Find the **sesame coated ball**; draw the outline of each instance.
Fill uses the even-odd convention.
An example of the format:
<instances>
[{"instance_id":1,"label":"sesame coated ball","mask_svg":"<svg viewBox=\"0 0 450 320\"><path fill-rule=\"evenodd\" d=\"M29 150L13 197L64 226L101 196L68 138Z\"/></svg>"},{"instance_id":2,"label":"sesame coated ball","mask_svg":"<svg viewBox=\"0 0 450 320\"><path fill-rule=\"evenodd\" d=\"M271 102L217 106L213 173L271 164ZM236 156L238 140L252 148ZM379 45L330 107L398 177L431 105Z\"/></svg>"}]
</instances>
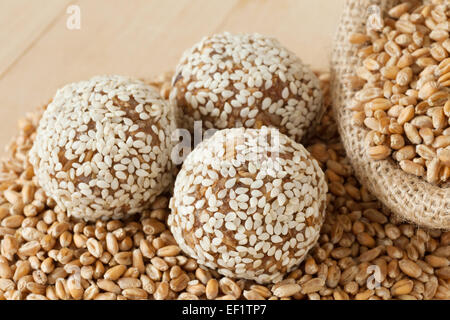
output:
<instances>
[{"instance_id":1,"label":"sesame coated ball","mask_svg":"<svg viewBox=\"0 0 450 320\"><path fill-rule=\"evenodd\" d=\"M319 82L312 70L307 66L293 53L281 45L276 39L257 34L236 34L224 33L205 38L184 54L177 68L172 82L173 86L170 95L170 103L176 107L176 115L179 126L192 130L194 121L202 120L203 127L219 129L239 127L252 128L260 128L264 126L276 127L282 132L298 142L317 124L323 114L322 95Z\"/></svg>"},{"instance_id":2,"label":"sesame coated ball","mask_svg":"<svg viewBox=\"0 0 450 320\"><path fill-rule=\"evenodd\" d=\"M87 220L118 218L139 212L144 209L173 182L172 165L170 160L171 144L170 134L175 128L174 114L161 97L156 89L140 81L120 76L98 76L86 81L69 84L58 90L54 98L47 107L40 121L35 141L30 153L30 159L39 183L49 197L53 198L61 208L67 210L69 215Z\"/></svg>"},{"instance_id":3,"label":"sesame coated ball","mask_svg":"<svg viewBox=\"0 0 450 320\"><path fill-rule=\"evenodd\" d=\"M168 218L168 224L180 248L202 266L213 269L226 277L249 279L261 283L279 282L284 274L296 268L316 242L324 219L326 203L327 186L324 175L316 160L312 158L305 148L274 128L263 127L259 129L235 128L218 131L209 139L203 141L188 155L175 181L174 195L170 201L171 212Z\"/></svg>"}]
</instances>

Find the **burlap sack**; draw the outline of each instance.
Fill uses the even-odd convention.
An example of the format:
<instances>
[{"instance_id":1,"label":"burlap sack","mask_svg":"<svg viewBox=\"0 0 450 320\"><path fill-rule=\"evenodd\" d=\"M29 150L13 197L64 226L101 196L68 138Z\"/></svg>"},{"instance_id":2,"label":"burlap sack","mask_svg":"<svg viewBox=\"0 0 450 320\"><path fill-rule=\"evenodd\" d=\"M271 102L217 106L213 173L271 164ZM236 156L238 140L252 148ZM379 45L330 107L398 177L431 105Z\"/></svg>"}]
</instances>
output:
<instances>
[{"instance_id":1,"label":"burlap sack","mask_svg":"<svg viewBox=\"0 0 450 320\"><path fill-rule=\"evenodd\" d=\"M356 55L357 49L348 42L350 34L356 32L364 32L368 14L368 8L372 5L378 5L383 12L392 7L400 1L390 0L347 0L345 4L339 27L335 37L332 58L332 90L333 106L340 133L349 158L359 180L364 185L394 213L409 221L413 222L421 226L444 229L450 229L450 189L448 185L443 187L432 185L422 179L404 172L392 159L379 161L371 160L367 155L363 140L368 131L352 124L351 118L352 111L345 107L350 101L354 93L345 86L345 79L350 75L354 75L356 66L361 62Z\"/></svg>"}]
</instances>

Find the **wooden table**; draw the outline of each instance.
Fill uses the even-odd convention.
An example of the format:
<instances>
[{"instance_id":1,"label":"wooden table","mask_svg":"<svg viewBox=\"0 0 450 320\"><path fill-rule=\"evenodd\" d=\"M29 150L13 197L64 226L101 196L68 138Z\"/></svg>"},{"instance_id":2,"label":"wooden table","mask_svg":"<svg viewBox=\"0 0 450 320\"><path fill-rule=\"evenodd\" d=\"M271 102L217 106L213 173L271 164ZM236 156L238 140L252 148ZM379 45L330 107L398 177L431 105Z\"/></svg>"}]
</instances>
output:
<instances>
[{"instance_id":1,"label":"wooden table","mask_svg":"<svg viewBox=\"0 0 450 320\"><path fill-rule=\"evenodd\" d=\"M89 78L97 74L120 74L147 78L174 68L182 52L206 35L222 31L239 32L257 32L277 37L281 42L295 52L307 63L316 68L327 68L330 56L331 43L344 0L75 0L0 0L0 120L0 156L3 152L3 148L15 133L17 121L23 114L37 106L46 103L54 94L57 88L67 83ZM80 9L80 29L68 29L68 22L76 22L73 9Z\"/></svg>"}]
</instances>

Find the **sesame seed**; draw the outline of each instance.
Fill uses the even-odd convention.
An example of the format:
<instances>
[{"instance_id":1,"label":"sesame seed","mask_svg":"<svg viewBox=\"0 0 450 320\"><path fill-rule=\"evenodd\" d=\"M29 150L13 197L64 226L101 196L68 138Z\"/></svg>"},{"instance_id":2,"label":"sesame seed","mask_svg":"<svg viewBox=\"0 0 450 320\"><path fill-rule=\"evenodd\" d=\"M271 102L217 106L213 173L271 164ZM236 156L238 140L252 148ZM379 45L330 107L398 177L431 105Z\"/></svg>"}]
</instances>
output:
<instances>
[{"instance_id":1,"label":"sesame seed","mask_svg":"<svg viewBox=\"0 0 450 320\"><path fill-rule=\"evenodd\" d=\"M258 189L262 187L263 185L263 181L261 180L256 180L253 182L252 183L250 187L253 189Z\"/></svg>"},{"instance_id":2,"label":"sesame seed","mask_svg":"<svg viewBox=\"0 0 450 320\"><path fill-rule=\"evenodd\" d=\"M130 97L126 95L119 95L118 97L121 101L125 101L126 102L130 100Z\"/></svg>"},{"instance_id":3,"label":"sesame seed","mask_svg":"<svg viewBox=\"0 0 450 320\"><path fill-rule=\"evenodd\" d=\"M99 180L100 181L96 181L98 182L96 183L99 188L105 189L110 187L110 186L107 182Z\"/></svg>"},{"instance_id":4,"label":"sesame seed","mask_svg":"<svg viewBox=\"0 0 450 320\"><path fill-rule=\"evenodd\" d=\"M232 188L235 184L236 182L236 178L232 178L234 179L230 179L226 181L225 186L228 189Z\"/></svg>"},{"instance_id":5,"label":"sesame seed","mask_svg":"<svg viewBox=\"0 0 450 320\"><path fill-rule=\"evenodd\" d=\"M237 196L236 200L239 202L247 202L249 200L249 196L245 194L239 194L241 195Z\"/></svg>"},{"instance_id":6,"label":"sesame seed","mask_svg":"<svg viewBox=\"0 0 450 320\"><path fill-rule=\"evenodd\" d=\"M236 229L236 225L234 223L230 222L226 222L225 225L226 229L227 229L231 231L237 230Z\"/></svg>"}]
</instances>

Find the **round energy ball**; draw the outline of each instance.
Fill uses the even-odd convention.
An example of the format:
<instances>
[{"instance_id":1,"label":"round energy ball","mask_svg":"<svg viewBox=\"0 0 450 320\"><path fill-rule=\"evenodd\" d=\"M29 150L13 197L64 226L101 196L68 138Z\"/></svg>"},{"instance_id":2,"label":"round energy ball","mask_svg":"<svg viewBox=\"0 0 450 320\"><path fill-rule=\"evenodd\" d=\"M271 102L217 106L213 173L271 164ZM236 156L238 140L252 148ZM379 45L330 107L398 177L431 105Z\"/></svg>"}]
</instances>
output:
<instances>
[{"instance_id":1,"label":"round energy ball","mask_svg":"<svg viewBox=\"0 0 450 320\"><path fill-rule=\"evenodd\" d=\"M174 195L170 202L171 213L168 218L168 225L181 249L203 266L216 270L224 276L254 280L260 283L276 282L281 280L284 274L297 267L317 241L325 213L327 186L324 175L316 160L312 158L304 147L273 128L262 127L261 129L251 129L237 128L218 131L209 139L202 142L187 157L175 181Z\"/></svg>"},{"instance_id":2,"label":"round energy ball","mask_svg":"<svg viewBox=\"0 0 450 320\"><path fill-rule=\"evenodd\" d=\"M47 107L40 121L35 141L30 153L30 157L38 182L49 197L53 198L60 207L67 210L69 215L87 220L118 218L141 211L169 186L173 181L170 157L171 147L171 134L175 128L175 119L172 111L161 97L156 89L140 81L120 76L98 76L86 81L69 84L58 90L54 98Z\"/></svg>"},{"instance_id":3,"label":"round energy ball","mask_svg":"<svg viewBox=\"0 0 450 320\"><path fill-rule=\"evenodd\" d=\"M274 127L298 142L317 124L323 113L322 95L319 81L311 69L307 66L293 53L281 45L276 39L257 34L237 34L224 33L205 38L184 54L176 70L173 80L173 87L170 94L170 103L175 106L178 125L192 131L194 121L201 120L204 127L220 129L237 127L258 128L265 126Z\"/></svg>"}]
</instances>

